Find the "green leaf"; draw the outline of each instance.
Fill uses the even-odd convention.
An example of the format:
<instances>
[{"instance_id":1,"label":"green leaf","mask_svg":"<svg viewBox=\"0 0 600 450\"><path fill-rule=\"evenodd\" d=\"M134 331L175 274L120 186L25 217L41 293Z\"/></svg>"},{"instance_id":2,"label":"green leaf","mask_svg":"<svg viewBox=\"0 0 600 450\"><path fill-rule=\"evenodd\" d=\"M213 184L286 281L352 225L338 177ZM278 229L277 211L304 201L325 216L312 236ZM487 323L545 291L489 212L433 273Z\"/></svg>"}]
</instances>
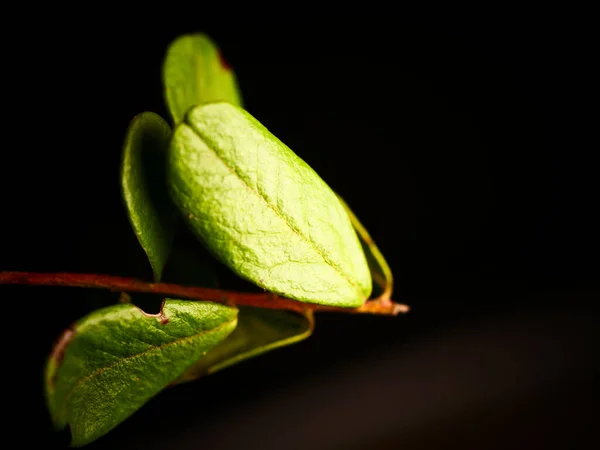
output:
<instances>
[{"instance_id":1,"label":"green leaf","mask_svg":"<svg viewBox=\"0 0 600 450\"><path fill-rule=\"evenodd\" d=\"M373 281L377 284L379 291L377 297L383 300L390 300L393 290L393 278L391 270L384 257L366 229L344 200L338 194L338 197L346 210L351 221L358 235L367 259Z\"/></svg>"},{"instance_id":2,"label":"green leaf","mask_svg":"<svg viewBox=\"0 0 600 450\"><path fill-rule=\"evenodd\" d=\"M219 49L209 37L201 34L189 34L181 36L171 43L167 51L163 66L163 80L167 106L176 125L184 119L185 114L191 107L212 101L225 101L242 107L242 101L235 74L225 61Z\"/></svg>"},{"instance_id":3,"label":"green leaf","mask_svg":"<svg viewBox=\"0 0 600 450\"><path fill-rule=\"evenodd\" d=\"M171 133L169 125L159 116L151 112L145 112L136 116L129 125L123 148L121 170L121 189L130 222L137 238L149 259L156 281L160 280L173 238L177 213L168 195L165 182L166 151Z\"/></svg>"},{"instance_id":4,"label":"green leaf","mask_svg":"<svg viewBox=\"0 0 600 450\"><path fill-rule=\"evenodd\" d=\"M94 312L77 322L71 329L66 331L58 342L49 359L46 371L46 392L51 415L57 428L63 428L68 424L71 430L73 446L82 446L102 436L128 417L180 375L192 364L232 332L237 322L237 309L214 303L173 300L167 299L158 315L148 315L132 304L114 305Z\"/></svg>"},{"instance_id":5,"label":"green leaf","mask_svg":"<svg viewBox=\"0 0 600 450\"><path fill-rule=\"evenodd\" d=\"M230 336L211 350L207 355L189 368L173 383L176 384L190 381L205 375L211 374L247 359L260 355L278 348L299 342L309 337L314 327L314 321L311 310L306 315L285 311L241 307L238 316L238 325Z\"/></svg>"},{"instance_id":6,"label":"green leaf","mask_svg":"<svg viewBox=\"0 0 600 450\"><path fill-rule=\"evenodd\" d=\"M372 288L370 272L360 243L347 214L337 196L311 168L246 111L227 103L219 102L193 108L174 132L169 152L167 177L171 195L184 220L211 252L238 275L263 288L283 296L305 302L344 307L358 307L369 297Z\"/></svg>"}]
</instances>

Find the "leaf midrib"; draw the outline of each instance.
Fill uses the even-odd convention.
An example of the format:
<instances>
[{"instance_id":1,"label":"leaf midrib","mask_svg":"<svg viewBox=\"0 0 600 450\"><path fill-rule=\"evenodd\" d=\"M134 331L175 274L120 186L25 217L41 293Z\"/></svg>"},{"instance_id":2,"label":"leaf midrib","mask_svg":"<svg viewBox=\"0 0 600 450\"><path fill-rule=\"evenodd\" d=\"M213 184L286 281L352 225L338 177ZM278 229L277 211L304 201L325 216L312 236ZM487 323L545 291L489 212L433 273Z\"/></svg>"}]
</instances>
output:
<instances>
[{"instance_id":1,"label":"leaf midrib","mask_svg":"<svg viewBox=\"0 0 600 450\"><path fill-rule=\"evenodd\" d=\"M297 229L288 221L286 217L279 212L259 191L251 186L222 158L202 135L202 133L189 123L184 124L189 127L200 140L205 143L206 146L222 163L243 185L257 196L287 225L289 229L310 245L328 265L334 269L344 279L357 290L360 296L363 296L363 292L359 285L350 278L335 264L328 258L324 251L317 246L315 242L310 239Z\"/></svg>"},{"instance_id":2,"label":"leaf midrib","mask_svg":"<svg viewBox=\"0 0 600 450\"><path fill-rule=\"evenodd\" d=\"M183 337L167 343L158 346L154 346L139 353L125 357L108 366L100 368L91 374L79 380L67 394L62 403L61 411L64 411L67 406L67 403L70 397L77 391L81 384L86 382L107 371L111 370L127 361L143 356L151 352L163 349L170 346L178 344L184 341L193 340L206 334L219 331L237 321L236 317L212 329L199 332L189 336Z\"/></svg>"}]
</instances>

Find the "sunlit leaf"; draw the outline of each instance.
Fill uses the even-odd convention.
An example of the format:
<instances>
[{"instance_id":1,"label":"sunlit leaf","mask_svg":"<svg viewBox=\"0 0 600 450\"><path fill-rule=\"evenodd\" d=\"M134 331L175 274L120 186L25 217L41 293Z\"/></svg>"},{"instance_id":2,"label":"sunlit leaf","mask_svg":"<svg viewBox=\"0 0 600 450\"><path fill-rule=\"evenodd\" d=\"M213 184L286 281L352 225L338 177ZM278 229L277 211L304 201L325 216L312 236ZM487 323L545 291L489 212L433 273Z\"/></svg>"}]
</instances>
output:
<instances>
[{"instance_id":1,"label":"sunlit leaf","mask_svg":"<svg viewBox=\"0 0 600 450\"><path fill-rule=\"evenodd\" d=\"M203 355L229 335L237 325L237 309L214 303L177 300L166 300L159 314L149 315L130 303L119 304L95 311L79 321L62 335L49 358L46 373L46 390L49 407L54 424L59 429L69 425L72 436L72 445L79 446L86 444L100 437L126 419L150 399L183 373L190 365L200 360Z\"/></svg>"},{"instance_id":2,"label":"sunlit leaf","mask_svg":"<svg viewBox=\"0 0 600 450\"><path fill-rule=\"evenodd\" d=\"M214 255L240 276L270 291L299 301L343 307L358 307L369 297L372 288L369 268L361 245L344 208L336 195L312 169L246 111L227 103L219 102L196 107L187 113L185 122L177 126L170 146L168 164L168 182L172 197L184 220Z\"/></svg>"}]
</instances>

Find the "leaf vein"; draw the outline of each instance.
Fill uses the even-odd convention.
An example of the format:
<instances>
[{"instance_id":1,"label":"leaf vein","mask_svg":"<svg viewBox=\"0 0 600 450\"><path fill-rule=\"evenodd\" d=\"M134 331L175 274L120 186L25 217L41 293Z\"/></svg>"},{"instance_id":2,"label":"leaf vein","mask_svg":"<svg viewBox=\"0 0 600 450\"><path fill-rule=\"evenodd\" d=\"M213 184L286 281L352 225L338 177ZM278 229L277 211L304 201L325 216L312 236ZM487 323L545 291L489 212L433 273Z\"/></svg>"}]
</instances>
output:
<instances>
[{"instance_id":1,"label":"leaf vein","mask_svg":"<svg viewBox=\"0 0 600 450\"><path fill-rule=\"evenodd\" d=\"M93 373L77 381L77 382L64 398L62 410L66 408L69 399L80 387L84 383L98 376L106 371L111 370L127 361L135 359L145 355L150 352L158 351L170 346L178 344L182 342L189 341L209 333L217 331L230 325L237 320L237 318L228 321L212 329L199 332L189 336L183 337L167 343L152 347L141 352L121 359L118 361L108 366L98 369Z\"/></svg>"},{"instance_id":2,"label":"leaf vein","mask_svg":"<svg viewBox=\"0 0 600 450\"><path fill-rule=\"evenodd\" d=\"M362 294L362 290L358 284L346 275L334 262L330 260L322 249L313 241L306 236L299 230L290 223L288 219L275 208L258 189L252 187L222 158L202 136L202 134L193 128L196 134L231 173L242 182L243 185L263 201L289 228L293 232L310 245L321 257L325 262L342 276L345 280Z\"/></svg>"}]
</instances>

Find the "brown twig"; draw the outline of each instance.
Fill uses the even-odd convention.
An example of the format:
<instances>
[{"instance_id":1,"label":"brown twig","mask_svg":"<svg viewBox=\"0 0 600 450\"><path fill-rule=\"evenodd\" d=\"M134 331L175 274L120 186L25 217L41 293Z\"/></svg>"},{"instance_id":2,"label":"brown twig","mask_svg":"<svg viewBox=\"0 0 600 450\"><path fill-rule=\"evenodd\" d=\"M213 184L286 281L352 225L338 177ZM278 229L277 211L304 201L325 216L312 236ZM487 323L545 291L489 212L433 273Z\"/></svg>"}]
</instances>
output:
<instances>
[{"instance_id":1,"label":"brown twig","mask_svg":"<svg viewBox=\"0 0 600 450\"><path fill-rule=\"evenodd\" d=\"M185 286L169 283L153 283L125 277L97 274L65 273L40 273L5 271L0 271L0 284L52 286L75 287L105 289L117 292L127 292L150 293L164 295L169 297L216 302L225 304L304 312L308 310L318 312L333 312L387 315L393 316L409 311L409 306L389 301L374 300L368 301L358 308L351 308L333 307L301 302L282 297L269 292L259 293L247 293L200 287Z\"/></svg>"}]
</instances>

